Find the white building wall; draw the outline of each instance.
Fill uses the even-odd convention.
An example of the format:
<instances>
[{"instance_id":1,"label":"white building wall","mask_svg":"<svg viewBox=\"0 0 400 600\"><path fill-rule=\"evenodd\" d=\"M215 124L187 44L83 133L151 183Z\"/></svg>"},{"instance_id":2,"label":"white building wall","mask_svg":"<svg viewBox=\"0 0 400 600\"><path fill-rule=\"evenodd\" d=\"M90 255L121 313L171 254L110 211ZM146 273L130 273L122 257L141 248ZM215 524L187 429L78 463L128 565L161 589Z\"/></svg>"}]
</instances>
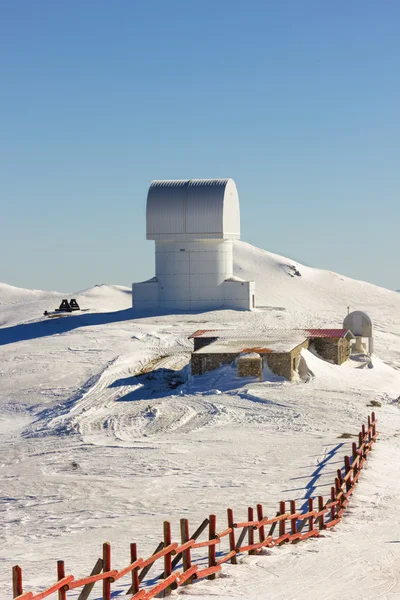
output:
<instances>
[{"instance_id":1,"label":"white building wall","mask_svg":"<svg viewBox=\"0 0 400 600\"><path fill-rule=\"evenodd\" d=\"M152 311L157 310L159 305L158 298L158 294L159 288L157 279L155 278L148 281L132 284L132 304L134 309L139 311L148 310Z\"/></svg>"},{"instance_id":2,"label":"white building wall","mask_svg":"<svg viewBox=\"0 0 400 600\"><path fill-rule=\"evenodd\" d=\"M254 283L231 280L233 268L233 253L232 240L240 237L240 215L238 193L233 179L195 180L154 181L149 189L146 212L147 228L146 238L156 241L155 266L156 276L153 280L133 285L133 302L136 312L151 309L174 310L208 310L225 307L250 310L253 306Z\"/></svg>"},{"instance_id":3,"label":"white building wall","mask_svg":"<svg viewBox=\"0 0 400 600\"><path fill-rule=\"evenodd\" d=\"M156 274L159 286L158 300L162 308L172 307L176 302L184 303L184 309L191 310L214 308L224 305L224 295L221 285L225 279L232 276L233 254L232 242L228 240L206 240L195 242L156 242Z\"/></svg>"},{"instance_id":4,"label":"white building wall","mask_svg":"<svg viewBox=\"0 0 400 600\"><path fill-rule=\"evenodd\" d=\"M229 178L225 190L223 220L223 230L225 238L229 237L229 239L240 239L240 211L238 194L235 183Z\"/></svg>"},{"instance_id":5,"label":"white building wall","mask_svg":"<svg viewBox=\"0 0 400 600\"><path fill-rule=\"evenodd\" d=\"M241 310L250 310L255 308L255 283L247 281L228 281L223 282L224 298L224 307Z\"/></svg>"}]
</instances>

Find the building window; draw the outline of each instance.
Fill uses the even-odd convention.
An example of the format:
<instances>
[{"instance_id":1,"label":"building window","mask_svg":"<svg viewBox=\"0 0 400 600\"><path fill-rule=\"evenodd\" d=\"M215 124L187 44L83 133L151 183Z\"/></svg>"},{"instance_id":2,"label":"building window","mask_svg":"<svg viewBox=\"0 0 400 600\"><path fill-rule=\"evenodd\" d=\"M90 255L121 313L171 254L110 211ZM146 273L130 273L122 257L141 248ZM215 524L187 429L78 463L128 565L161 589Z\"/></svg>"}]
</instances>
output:
<instances>
[{"instance_id":1,"label":"building window","mask_svg":"<svg viewBox=\"0 0 400 600\"><path fill-rule=\"evenodd\" d=\"M296 370L296 359L294 356L293 361L293 370Z\"/></svg>"}]
</instances>

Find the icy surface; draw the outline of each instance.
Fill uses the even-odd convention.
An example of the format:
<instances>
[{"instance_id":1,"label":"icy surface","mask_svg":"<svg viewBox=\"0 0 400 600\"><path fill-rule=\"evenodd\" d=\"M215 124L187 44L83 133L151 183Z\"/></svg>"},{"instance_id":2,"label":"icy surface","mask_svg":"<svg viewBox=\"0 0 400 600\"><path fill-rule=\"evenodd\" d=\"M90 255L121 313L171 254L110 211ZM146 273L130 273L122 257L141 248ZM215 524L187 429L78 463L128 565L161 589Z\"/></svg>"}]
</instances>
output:
<instances>
[{"instance_id":1,"label":"icy surface","mask_svg":"<svg viewBox=\"0 0 400 600\"><path fill-rule=\"evenodd\" d=\"M130 542L137 541L141 557L150 553L161 539L162 521L171 519L174 537L179 533L179 518L187 517L193 530L210 512L217 514L218 529L225 528L225 508L232 506L238 519L246 519L247 506L263 502L266 514L274 514L279 500L295 499L302 507L308 497L327 493L343 455L348 452L354 435L371 410L376 410L382 434L342 524L321 539L275 549L256 557L244 557L239 566L227 566L219 581L201 582L184 590L184 594L209 598L276 598L280 599L331 598L363 599L400 597L400 519L395 510L400 498L398 467L400 460L400 294L325 271L313 269L241 242L235 242L235 276L256 281L258 311L247 313L226 310L184 315L158 315L132 319L130 289L119 286L102 286L70 294L24 290L0 284L0 404L1 547L0 576L5 597L11 597L11 565L22 564L26 589L38 591L55 580L55 560L64 558L67 571L83 577L91 570L106 539L112 543L114 567L126 566ZM265 372L266 382L238 379L230 366L192 379L187 369L192 343L187 337L197 329L250 327L293 328L340 327L348 308L369 311L374 321L376 337L373 363L352 361L340 367L323 362L305 349L302 353L310 374L308 381L291 383ZM56 319L44 319L43 310L54 310L64 297L75 297L85 312ZM127 591L123 578L119 590ZM372 409L371 401L382 405Z\"/></svg>"}]
</instances>

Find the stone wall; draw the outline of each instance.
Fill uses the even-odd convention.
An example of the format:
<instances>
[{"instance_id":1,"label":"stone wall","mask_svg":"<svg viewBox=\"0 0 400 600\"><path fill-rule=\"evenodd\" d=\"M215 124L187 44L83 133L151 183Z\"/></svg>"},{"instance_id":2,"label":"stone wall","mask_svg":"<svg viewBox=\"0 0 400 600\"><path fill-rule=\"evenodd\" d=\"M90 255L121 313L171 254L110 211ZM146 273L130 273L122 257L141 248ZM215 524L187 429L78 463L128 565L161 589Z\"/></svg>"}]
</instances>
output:
<instances>
[{"instance_id":1,"label":"stone wall","mask_svg":"<svg viewBox=\"0 0 400 600\"><path fill-rule=\"evenodd\" d=\"M312 338L310 341L312 345L320 357L333 363L339 365L348 360L350 353L350 342L344 338Z\"/></svg>"},{"instance_id":2,"label":"stone wall","mask_svg":"<svg viewBox=\"0 0 400 600\"><path fill-rule=\"evenodd\" d=\"M299 370L298 369L299 364L300 360L300 357L302 349L308 349L309 347L309 341L307 338L306 340L291 351L292 359L292 377L295 371ZM293 359L295 359L295 366L293 363Z\"/></svg>"},{"instance_id":3,"label":"stone wall","mask_svg":"<svg viewBox=\"0 0 400 600\"><path fill-rule=\"evenodd\" d=\"M342 364L349 359L351 353L350 340L345 339L341 338L338 343L338 365Z\"/></svg>"},{"instance_id":4,"label":"stone wall","mask_svg":"<svg viewBox=\"0 0 400 600\"><path fill-rule=\"evenodd\" d=\"M309 342L306 340L288 353L273 353L263 354L262 362L266 363L271 370L276 374L284 377L292 382L294 374L298 368L301 350L308 347ZM238 353L198 353L194 352L191 356L191 371L192 375L200 375L206 372L211 371L225 364L232 364L240 354ZM260 376L259 367L256 367L256 362L250 365L239 368L240 358L238 364L238 376ZM253 359L246 358L243 362L247 362L252 363ZM257 366L261 363L258 361Z\"/></svg>"},{"instance_id":5,"label":"stone wall","mask_svg":"<svg viewBox=\"0 0 400 600\"><path fill-rule=\"evenodd\" d=\"M218 353L200 354L192 353L191 358L191 371L192 375L200 375L206 372L211 371L225 364L232 364L235 360L239 353Z\"/></svg>"},{"instance_id":6,"label":"stone wall","mask_svg":"<svg viewBox=\"0 0 400 600\"><path fill-rule=\"evenodd\" d=\"M273 353L264 355L264 360L272 371L277 375L283 376L290 381L293 381L294 375L298 368L300 358L301 350L309 347L309 341L306 340L300 344L289 352L283 353Z\"/></svg>"},{"instance_id":7,"label":"stone wall","mask_svg":"<svg viewBox=\"0 0 400 600\"><path fill-rule=\"evenodd\" d=\"M292 360L290 351L286 353L273 353L265 355L264 358L269 368L277 375L284 377L289 380L292 380L292 368L291 364Z\"/></svg>"},{"instance_id":8,"label":"stone wall","mask_svg":"<svg viewBox=\"0 0 400 600\"><path fill-rule=\"evenodd\" d=\"M237 363L237 373L238 377L257 377L261 379L262 375L262 360L260 355L252 357L245 356L239 356Z\"/></svg>"}]
</instances>

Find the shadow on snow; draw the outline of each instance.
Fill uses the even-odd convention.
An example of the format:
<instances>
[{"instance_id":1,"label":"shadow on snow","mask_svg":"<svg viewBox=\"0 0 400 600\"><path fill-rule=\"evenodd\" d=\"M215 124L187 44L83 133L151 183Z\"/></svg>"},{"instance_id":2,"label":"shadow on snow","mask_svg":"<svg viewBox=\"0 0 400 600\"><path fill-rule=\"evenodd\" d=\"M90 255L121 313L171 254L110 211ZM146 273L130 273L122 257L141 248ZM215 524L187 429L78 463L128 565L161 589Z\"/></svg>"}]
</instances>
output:
<instances>
[{"instance_id":1,"label":"shadow on snow","mask_svg":"<svg viewBox=\"0 0 400 600\"><path fill-rule=\"evenodd\" d=\"M133 320L132 308L122 310L103 313L91 313L61 317L43 320L38 322L21 324L0 329L0 346L18 342L41 338L65 333L81 327L89 327L114 323L124 321Z\"/></svg>"},{"instance_id":2,"label":"shadow on snow","mask_svg":"<svg viewBox=\"0 0 400 600\"><path fill-rule=\"evenodd\" d=\"M156 369L148 373L138 375L119 379L115 381L109 386L110 388L132 386L136 386L134 390L128 392L117 399L116 402L123 402L143 400L149 400L164 397L178 393L175 390L183 384L186 380L185 372L186 368L178 371L166 368L162 368Z\"/></svg>"}]
</instances>

